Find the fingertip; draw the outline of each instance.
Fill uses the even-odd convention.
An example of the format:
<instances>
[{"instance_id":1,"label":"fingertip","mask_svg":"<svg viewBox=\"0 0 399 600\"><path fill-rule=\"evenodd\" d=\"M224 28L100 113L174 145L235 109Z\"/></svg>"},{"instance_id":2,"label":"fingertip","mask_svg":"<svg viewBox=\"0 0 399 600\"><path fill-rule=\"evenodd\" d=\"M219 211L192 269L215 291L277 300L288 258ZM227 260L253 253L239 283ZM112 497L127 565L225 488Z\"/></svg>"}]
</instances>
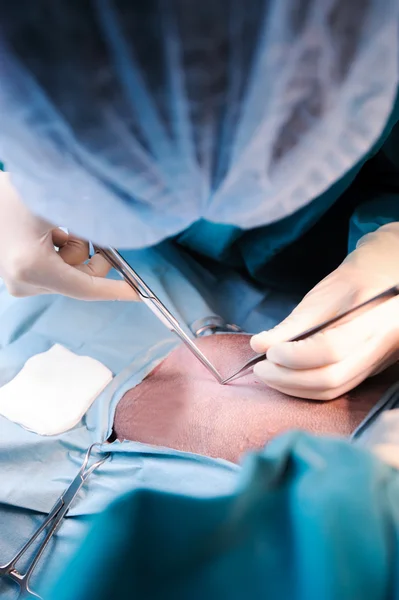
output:
<instances>
[{"instance_id":1,"label":"fingertip","mask_svg":"<svg viewBox=\"0 0 399 600\"><path fill-rule=\"evenodd\" d=\"M266 373L265 374L266 368L266 359L265 361L261 361L254 365L253 370L254 375L259 379L262 381L265 381L265 377Z\"/></svg>"},{"instance_id":2,"label":"fingertip","mask_svg":"<svg viewBox=\"0 0 399 600\"><path fill-rule=\"evenodd\" d=\"M262 332L253 336L250 341L251 347L255 352L262 353L266 353L272 345L280 344L285 341L288 335L282 327L278 326L270 330Z\"/></svg>"},{"instance_id":3,"label":"fingertip","mask_svg":"<svg viewBox=\"0 0 399 600\"><path fill-rule=\"evenodd\" d=\"M65 244L68 242L69 237L68 233L63 230L60 228L56 228L52 230L52 240L54 245L60 248Z\"/></svg>"},{"instance_id":4,"label":"fingertip","mask_svg":"<svg viewBox=\"0 0 399 600\"><path fill-rule=\"evenodd\" d=\"M265 352L267 347L267 342L266 344L268 337L267 332L263 332L253 336L250 340L250 345L253 350L258 353L260 353Z\"/></svg>"}]
</instances>

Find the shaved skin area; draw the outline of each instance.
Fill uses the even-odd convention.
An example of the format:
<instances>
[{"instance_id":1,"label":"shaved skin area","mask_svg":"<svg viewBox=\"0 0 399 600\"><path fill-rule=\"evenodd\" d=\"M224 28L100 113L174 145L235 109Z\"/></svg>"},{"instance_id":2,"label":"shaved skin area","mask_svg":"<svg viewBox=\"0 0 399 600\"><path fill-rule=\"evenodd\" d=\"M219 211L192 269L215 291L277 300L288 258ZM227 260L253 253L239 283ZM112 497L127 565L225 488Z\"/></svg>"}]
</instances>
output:
<instances>
[{"instance_id":1,"label":"shaved skin area","mask_svg":"<svg viewBox=\"0 0 399 600\"><path fill-rule=\"evenodd\" d=\"M238 462L245 451L262 447L277 435L291 429L303 430L316 434L347 436L352 432L382 395L398 378L398 368L392 369L377 377L372 378L353 391L329 402L308 401L287 396L256 380L252 371L224 386L220 385L184 345L175 350L138 385L126 392L116 408L114 424L114 434L120 441L125 439ZM200 338L195 342L225 378L254 355L249 344L250 335L224 334Z\"/></svg>"}]
</instances>

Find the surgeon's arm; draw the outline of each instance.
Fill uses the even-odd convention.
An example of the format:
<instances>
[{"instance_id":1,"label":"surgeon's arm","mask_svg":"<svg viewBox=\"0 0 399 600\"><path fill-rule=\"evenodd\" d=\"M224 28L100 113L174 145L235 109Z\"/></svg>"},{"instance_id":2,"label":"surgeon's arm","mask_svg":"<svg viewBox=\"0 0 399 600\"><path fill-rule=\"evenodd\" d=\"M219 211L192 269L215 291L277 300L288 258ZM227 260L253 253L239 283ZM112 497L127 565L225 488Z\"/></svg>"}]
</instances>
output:
<instances>
[{"instance_id":1,"label":"surgeon's arm","mask_svg":"<svg viewBox=\"0 0 399 600\"><path fill-rule=\"evenodd\" d=\"M65 232L31 213L18 196L10 181L8 173L0 172L0 275L11 294L17 297L56 293L84 300L137 300L136 293L124 282L105 278L110 268L106 260L99 255L95 255L88 263L88 243ZM60 249L57 253L55 246Z\"/></svg>"}]
</instances>

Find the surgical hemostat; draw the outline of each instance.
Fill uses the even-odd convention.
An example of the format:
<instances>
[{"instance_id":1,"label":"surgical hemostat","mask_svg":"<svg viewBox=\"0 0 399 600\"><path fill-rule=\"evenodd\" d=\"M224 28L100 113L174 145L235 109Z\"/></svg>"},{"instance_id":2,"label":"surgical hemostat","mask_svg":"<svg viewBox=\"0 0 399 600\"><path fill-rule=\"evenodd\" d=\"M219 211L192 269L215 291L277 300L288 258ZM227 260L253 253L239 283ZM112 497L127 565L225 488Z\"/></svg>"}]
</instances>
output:
<instances>
[{"instance_id":1,"label":"surgical hemostat","mask_svg":"<svg viewBox=\"0 0 399 600\"><path fill-rule=\"evenodd\" d=\"M196 357L208 370L216 379L220 383L222 384L223 378L212 364L190 338L180 325L177 320L170 312L161 301L132 268L116 249L111 247L105 248L94 246L95 251L100 253L119 273L123 278L137 293L141 299L166 327L177 335Z\"/></svg>"},{"instance_id":2,"label":"surgical hemostat","mask_svg":"<svg viewBox=\"0 0 399 600\"><path fill-rule=\"evenodd\" d=\"M92 472L105 462L110 455L109 453L104 454L88 468L87 467L93 448L100 444L92 444L87 451L84 461L78 473L75 478L59 498L42 524L34 533L14 557L7 563L0 566L0 578L7 576L20 586L19 599L34 598L41 599L41 597L30 589L30 580L32 573L51 539L61 525L65 516L78 493ZM25 554L34 542L47 527L50 526L45 537L39 547L30 564L24 573L19 572L16 567L18 562Z\"/></svg>"}]
</instances>

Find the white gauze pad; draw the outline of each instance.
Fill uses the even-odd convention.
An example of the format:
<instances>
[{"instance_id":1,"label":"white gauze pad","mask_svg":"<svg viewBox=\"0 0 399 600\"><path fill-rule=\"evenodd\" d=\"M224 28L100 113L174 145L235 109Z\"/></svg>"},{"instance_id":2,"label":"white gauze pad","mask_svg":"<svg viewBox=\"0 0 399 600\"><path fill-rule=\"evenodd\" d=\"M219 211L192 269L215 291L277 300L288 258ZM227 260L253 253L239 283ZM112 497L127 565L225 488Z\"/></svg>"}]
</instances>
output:
<instances>
[{"instance_id":1,"label":"white gauze pad","mask_svg":"<svg viewBox=\"0 0 399 600\"><path fill-rule=\"evenodd\" d=\"M79 356L60 345L56 343L50 350L36 355L30 358L15 378L0 388L0 414L27 429L42 435L55 435L67 431L77 424L96 398L112 379L112 372L100 362L87 356Z\"/></svg>"}]
</instances>

